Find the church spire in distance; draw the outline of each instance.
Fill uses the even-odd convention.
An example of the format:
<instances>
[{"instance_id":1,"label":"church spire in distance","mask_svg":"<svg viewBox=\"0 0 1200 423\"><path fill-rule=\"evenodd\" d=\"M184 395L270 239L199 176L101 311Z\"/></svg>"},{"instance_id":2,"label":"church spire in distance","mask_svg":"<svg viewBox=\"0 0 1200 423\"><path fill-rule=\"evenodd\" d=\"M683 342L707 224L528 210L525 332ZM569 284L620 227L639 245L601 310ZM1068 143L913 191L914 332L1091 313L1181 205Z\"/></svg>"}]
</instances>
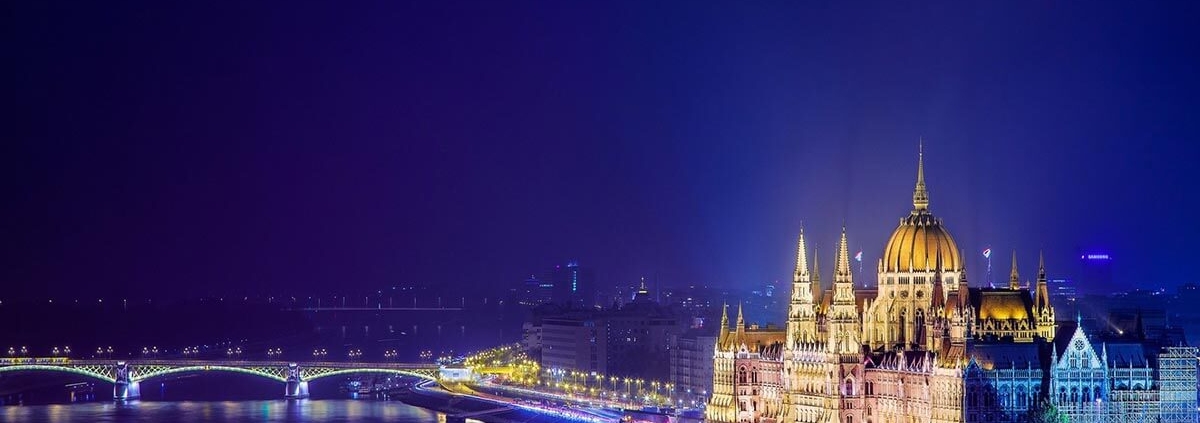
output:
<instances>
[{"instance_id":1,"label":"church spire in distance","mask_svg":"<svg viewBox=\"0 0 1200 423\"><path fill-rule=\"evenodd\" d=\"M918 169L917 180L913 195L913 203L915 211L920 211L927 210L929 202L928 194L925 183L923 168L923 138L919 142L919 148Z\"/></svg>"}]
</instances>

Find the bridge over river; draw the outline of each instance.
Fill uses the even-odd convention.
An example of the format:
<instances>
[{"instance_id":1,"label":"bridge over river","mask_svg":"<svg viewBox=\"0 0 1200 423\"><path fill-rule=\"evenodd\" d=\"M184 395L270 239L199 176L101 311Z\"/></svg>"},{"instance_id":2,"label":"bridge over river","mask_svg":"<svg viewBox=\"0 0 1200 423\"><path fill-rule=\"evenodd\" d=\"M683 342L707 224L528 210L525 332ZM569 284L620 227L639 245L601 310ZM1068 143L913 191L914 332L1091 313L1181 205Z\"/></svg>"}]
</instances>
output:
<instances>
[{"instance_id":1,"label":"bridge over river","mask_svg":"<svg viewBox=\"0 0 1200 423\"><path fill-rule=\"evenodd\" d=\"M325 377L358 373L383 373L407 376L434 382L461 381L468 380L476 376L475 370L462 367L449 367L426 363L314 361L309 362L199 359L187 360L165 360L151 359L129 360L80 360L59 357L47 358L10 358L0 359L0 372L64 372L86 376L114 384L114 399L118 401L140 398L140 382L161 376L189 372L233 372L261 377L277 381L284 385L287 398L302 398L308 396L308 382ZM503 369L479 369L488 372L503 371Z\"/></svg>"}]
</instances>

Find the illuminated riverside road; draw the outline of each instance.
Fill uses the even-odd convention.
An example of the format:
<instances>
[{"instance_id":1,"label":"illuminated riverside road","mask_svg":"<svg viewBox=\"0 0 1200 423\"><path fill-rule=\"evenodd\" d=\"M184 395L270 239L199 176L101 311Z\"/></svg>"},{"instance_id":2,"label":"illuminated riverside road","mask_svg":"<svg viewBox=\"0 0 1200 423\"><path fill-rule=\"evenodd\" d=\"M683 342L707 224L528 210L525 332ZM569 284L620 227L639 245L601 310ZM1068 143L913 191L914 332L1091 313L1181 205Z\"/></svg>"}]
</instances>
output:
<instances>
[{"instance_id":1,"label":"illuminated riverside road","mask_svg":"<svg viewBox=\"0 0 1200 423\"><path fill-rule=\"evenodd\" d=\"M545 422L571 420L595 423L613 421L617 418L602 418L562 408L510 403L476 395L445 391L439 381L455 386L452 381L463 369L449 369L427 364L393 363L311 362L302 363L222 360L140 360L123 363L135 373L134 383L169 375L181 375L191 372L215 371L227 374L246 374L258 376L260 381L287 382L287 368L304 369L301 375L314 379L357 373L381 373L402 375L416 382L391 397L394 401L326 399L312 400L304 399L203 402L199 401L148 401L129 398L114 403L105 401L73 404L0 407L0 421L21 421L78 422L134 420L190 422L195 421L354 421L423 422L436 421L459 422L469 419L487 422ZM0 372L54 372L83 375L116 384L119 379L118 362L107 360L83 360L22 358L0 360ZM199 385L217 392L229 383L244 384L239 378L218 377L211 379L188 379L205 382ZM251 386L269 386L257 381Z\"/></svg>"}]
</instances>

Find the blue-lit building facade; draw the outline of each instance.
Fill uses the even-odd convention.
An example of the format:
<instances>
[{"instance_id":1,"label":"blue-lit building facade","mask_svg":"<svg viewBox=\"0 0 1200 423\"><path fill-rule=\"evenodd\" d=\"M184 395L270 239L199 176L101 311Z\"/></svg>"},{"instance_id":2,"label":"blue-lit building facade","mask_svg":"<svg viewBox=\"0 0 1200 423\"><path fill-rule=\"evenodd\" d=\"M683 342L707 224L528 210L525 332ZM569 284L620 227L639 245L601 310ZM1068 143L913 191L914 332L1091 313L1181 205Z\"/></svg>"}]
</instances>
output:
<instances>
[{"instance_id":1,"label":"blue-lit building facade","mask_svg":"<svg viewBox=\"0 0 1200 423\"><path fill-rule=\"evenodd\" d=\"M785 330L760 329L745 324L740 310L733 328L724 314L713 358L714 377L705 417L711 422L783 422L836 423L1087 421L1118 422L1197 422L1197 348L1166 344L1136 332L1106 339L1107 334L1090 335L1077 318L1056 314L1044 262L1039 263L1035 284L1021 283L1015 253L1007 287L980 287L969 284L962 255L946 227L930 211L921 160L911 214L903 218L885 248L877 268L877 284L873 289L855 288L844 227L835 256L831 285L822 285L818 262L810 258L801 232Z\"/></svg>"}]
</instances>

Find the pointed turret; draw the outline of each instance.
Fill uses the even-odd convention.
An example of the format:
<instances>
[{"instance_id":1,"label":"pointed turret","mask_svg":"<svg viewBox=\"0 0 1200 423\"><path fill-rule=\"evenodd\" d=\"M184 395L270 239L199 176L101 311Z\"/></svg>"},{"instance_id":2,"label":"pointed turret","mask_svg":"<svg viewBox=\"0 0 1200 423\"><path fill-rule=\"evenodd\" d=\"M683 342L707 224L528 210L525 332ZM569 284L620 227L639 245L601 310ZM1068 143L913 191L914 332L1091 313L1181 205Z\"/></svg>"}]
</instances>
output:
<instances>
[{"instance_id":1,"label":"pointed turret","mask_svg":"<svg viewBox=\"0 0 1200 423\"><path fill-rule=\"evenodd\" d=\"M722 305L722 310L720 330L727 332L728 330L728 322L729 322L727 310L727 303Z\"/></svg>"},{"instance_id":2,"label":"pointed turret","mask_svg":"<svg viewBox=\"0 0 1200 423\"><path fill-rule=\"evenodd\" d=\"M722 347L728 342L729 326L729 322L727 310L727 304L722 304L722 313L720 323L718 341L718 348Z\"/></svg>"},{"instance_id":3,"label":"pointed turret","mask_svg":"<svg viewBox=\"0 0 1200 423\"><path fill-rule=\"evenodd\" d=\"M1014 249L1013 253L1012 264L1010 275L1010 283L1009 288L1013 290L1019 289L1019 275L1017 265L1017 257Z\"/></svg>"},{"instance_id":4,"label":"pointed turret","mask_svg":"<svg viewBox=\"0 0 1200 423\"><path fill-rule=\"evenodd\" d=\"M1043 251L1039 251L1039 260L1038 277L1038 281L1044 281L1046 278L1044 259Z\"/></svg>"},{"instance_id":5,"label":"pointed turret","mask_svg":"<svg viewBox=\"0 0 1200 423\"><path fill-rule=\"evenodd\" d=\"M838 248L838 256L835 266L833 296L829 310L827 314L829 325L829 338L828 351L844 354L858 353L861 344L858 340L862 329L860 325L853 284L852 274L850 270L847 237L844 226Z\"/></svg>"},{"instance_id":6,"label":"pointed turret","mask_svg":"<svg viewBox=\"0 0 1200 423\"><path fill-rule=\"evenodd\" d=\"M801 227L797 243L797 256L794 281L799 281L803 277L808 275L809 271L808 266L806 242L805 242L803 226Z\"/></svg>"},{"instance_id":7,"label":"pointed turret","mask_svg":"<svg viewBox=\"0 0 1200 423\"><path fill-rule=\"evenodd\" d=\"M835 266L835 281L837 276L846 276L850 275L850 266L846 228L843 226L837 254L837 260Z\"/></svg>"},{"instance_id":8,"label":"pointed turret","mask_svg":"<svg viewBox=\"0 0 1200 423\"><path fill-rule=\"evenodd\" d=\"M788 314L788 323L786 337L786 348L793 348L797 342L810 342L816 335L816 317L814 309L814 289L808 267L807 248L803 228L801 228L797 243L797 259Z\"/></svg>"},{"instance_id":9,"label":"pointed turret","mask_svg":"<svg viewBox=\"0 0 1200 423\"><path fill-rule=\"evenodd\" d=\"M931 306L936 309L945 307L945 294L942 280L943 276L941 269L942 265L939 255L939 259L935 270L932 294L932 301Z\"/></svg>"},{"instance_id":10,"label":"pointed turret","mask_svg":"<svg viewBox=\"0 0 1200 423\"><path fill-rule=\"evenodd\" d=\"M928 209L929 200L924 178L923 165L923 139L921 139L919 143L919 155L917 180L913 196L913 203L915 211L922 211Z\"/></svg>"},{"instance_id":11,"label":"pointed turret","mask_svg":"<svg viewBox=\"0 0 1200 423\"><path fill-rule=\"evenodd\" d=\"M1034 305L1036 310L1040 313L1050 310L1051 307L1046 274L1043 254L1039 251L1039 265L1036 290L1035 293L1035 301Z\"/></svg>"},{"instance_id":12,"label":"pointed turret","mask_svg":"<svg viewBox=\"0 0 1200 423\"><path fill-rule=\"evenodd\" d=\"M742 305L739 301L738 309L736 325L735 330L736 338L735 336L736 343L740 344L742 341L742 336L744 332L745 328L745 324L743 314Z\"/></svg>"},{"instance_id":13,"label":"pointed turret","mask_svg":"<svg viewBox=\"0 0 1200 423\"><path fill-rule=\"evenodd\" d=\"M820 280L819 263L818 253L814 249L813 266L811 277L811 289L814 295L814 303L821 303L822 288Z\"/></svg>"},{"instance_id":14,"label":"pointed turret","mask_svg":"<svg viewBox=\"0 0 1200 423\"><path fill-rule=\"evenodd\" d=\"M969 301L969 285L967 277L967 273L964 265L960 272L957 292L958 306L960 311L965 311L967 305Z\"/></svg>"}]
</instances>

